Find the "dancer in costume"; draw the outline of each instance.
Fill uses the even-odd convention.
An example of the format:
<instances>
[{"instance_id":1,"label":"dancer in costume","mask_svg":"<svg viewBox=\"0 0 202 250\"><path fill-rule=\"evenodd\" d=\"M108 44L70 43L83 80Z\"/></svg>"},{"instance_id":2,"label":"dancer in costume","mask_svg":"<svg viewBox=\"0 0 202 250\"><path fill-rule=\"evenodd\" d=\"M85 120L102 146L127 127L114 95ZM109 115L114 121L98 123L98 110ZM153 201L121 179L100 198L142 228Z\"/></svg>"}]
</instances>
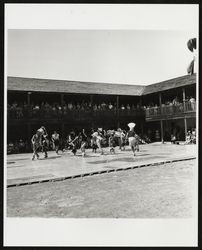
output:
<instances>
[{"instance_id":1,"label":"dancer in costume","mask_svg":"<svg viewBox=\"0 0 202 250\"><path fill-rule=\"evenodd\" d=\"M109 136L108 145L109 143L110 153L115 153L115 145L116 147L115 138L115 131L112 131Z\"/></svg>"},{"instance_id":2,"label":"dancer in costume","mask_svg":"<svg viewBox=\"0 0 202 250\"><path fill-rule=\"evenodd\" d=\"M135 152L136 150L139 151L139 146L138 137L134 130L134 128L136 124L134 123L129 123L128 125L130 129L127 134L128 142L129 140L129 145L131 148L133 152L133 153L135 157Z\"/></svg>"},{"instance_id":3,"label":"dancer in costume","mask_svg":"<svg viewBox=\"0 0 202 250\"><path fill-rule=\"evenodd\" d=\"M48 157L48 153L47 153L49 141L48 140L48 134L44 126L41 127L41 128L37 130L38 134L40 135L40 139L42 148L42 152L44 152L45 156L43 157L47 158Z\"/></svg>"},{"instance_id":4,"label":"dancer in costume","mask_svg":"<svg viewBox=\"0 0 202 250\"><path fill-rule=\"evenodd\" d=\"M92 134L93 139L95 140L98 147L101 153L102 156L104 154L101 144L101 142L103 138L101 131L101 129L98 129L97 131Z\"/></svg>"},{"instance_id":5,"label":"dancer in costume","mask_svg":"<svg viewBox=\"0 0 202 250\"><path fill-rule=\"evenodd\" d=\"M54 148L57 154L58 154L59 148L59 135L55 130L51 137L52 143L53 141Z\"/></svg>"},{"instance_id":6,"label":"dancer in costume","mask_svg":"<svg viewBox=\"0 0 202 250\"><path fill-rule=\"evenodd\" d=\"M68 139L69 143L70 146L72 150L72 152L75 156L77 151L78 146L79 136L76 135L74 131L72 131L71 133L70 131L69 137L69 141Z\"/></svg>"},{"instance_id":7,"label":"dancer in costume","mask_svg":"<svg viewBox=\"0 0 202 250\"><path fill-rule=\"evenodd\" d=\"M37 159L39 159L39 155L37 151L38 151L41 146L41 138L39 132L36 132L36 134L34 134L31 140L33 152L32 160L34 160L36 155Z\"/></svg>"},{"instance_id":8,"label":"dancer in costume","mask_svg":"<svg viewBox=\"0 0 202 250\"><path fill-rule=\"evenodd\" d=\"M79 138L80 136L81 143L81 147L80 147L82 154L83 158L85 155L85 148L87 144L87 138L88 138L85 132L85 129L83 129L82 132L81 131Z\"/></svg>"}]
</instances>

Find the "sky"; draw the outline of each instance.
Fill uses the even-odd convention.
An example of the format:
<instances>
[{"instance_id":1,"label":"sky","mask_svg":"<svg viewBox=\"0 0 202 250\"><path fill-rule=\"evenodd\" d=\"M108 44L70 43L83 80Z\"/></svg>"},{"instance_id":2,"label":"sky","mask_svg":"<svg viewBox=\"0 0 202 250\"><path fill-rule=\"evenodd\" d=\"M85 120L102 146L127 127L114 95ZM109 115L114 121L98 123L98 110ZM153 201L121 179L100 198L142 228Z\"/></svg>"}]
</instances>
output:
<instances>
[{"instance_id":1,"label":"sky","mask_svg":"<svg viewBox=\"0 0 202 250\"><path fill-rule=\"evenodd\" d=\"M146 85L186 75L188 66L194 55L187 49L187 40L197 36L198 30L198 10L197 5L158 4L132 5L104 5L44 4L8 4L6 8L6 75L13 76L65 80L129 84Z\"/></svg>"},{"instance_id":2,"label":"sky","mask_svg":"<svg viewBox=\"0 0 202 250\"><path fill-rule=\"evenodd\" d=\"M187 31L129 30L8 30L8 76L14 76L53 79L83 81L134 84L149 84L181 76L187 74L187 67L193 56L187 47L187 40L192 37Z\"/></svg>"}]
</instances>

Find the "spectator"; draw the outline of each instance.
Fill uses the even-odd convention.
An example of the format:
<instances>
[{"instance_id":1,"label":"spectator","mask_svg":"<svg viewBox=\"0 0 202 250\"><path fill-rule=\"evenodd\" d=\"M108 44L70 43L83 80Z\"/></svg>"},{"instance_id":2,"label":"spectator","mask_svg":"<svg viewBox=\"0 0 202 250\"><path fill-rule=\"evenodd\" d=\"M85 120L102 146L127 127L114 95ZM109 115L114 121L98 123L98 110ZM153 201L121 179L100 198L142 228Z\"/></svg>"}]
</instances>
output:
<instances>
[{"instance_id":1,"label":"spectator","mask_svg":"<svg viewBox=\"0 0 202 250\"><path fill-rule=\"evenodd\" d=\"M130 110L131 109L129 104L127 104L127 108L126 106L127 110Z\"/></svg>"},{"instance_id":2,"label":"spectator","mask_svg":"<svg viewBox=\"0 0 202 250\"><path fill-rule=\"evenodd\" d=\"M195 98L194 98L191 96L189 100L189 101L191 104L191 109L194 110L195 110L196 104Z\"/></svg>"},{"instance_id":3,"label":"spectator","mask_svg":"<svg viewBox=\"0 0 202 250\"><path fill-rule=\"evenodd\" d=\"M123 104L121 106L121 110L125 110L125 108Z\"/></svg>"},{"instance_id":4,"label":"spectator","mask_svg":"<svg viewBox=\"0 0 202 250\"><path fill-rule=\"evenodd\" d=\"M109 106L109 110L112 110L113 108L113 106L110 101L108 108Z\"/></svg>"},{"instance_id":5,"label":"spectator","mask_svg":"<svg viewBox=\"0 0 202 250\"><path fill-rule=\"evenodd\" d=\"M73 109L73 105L70 101L70 103L68 103L68 109L71 110Z\"/></svg>"}]
</instances>

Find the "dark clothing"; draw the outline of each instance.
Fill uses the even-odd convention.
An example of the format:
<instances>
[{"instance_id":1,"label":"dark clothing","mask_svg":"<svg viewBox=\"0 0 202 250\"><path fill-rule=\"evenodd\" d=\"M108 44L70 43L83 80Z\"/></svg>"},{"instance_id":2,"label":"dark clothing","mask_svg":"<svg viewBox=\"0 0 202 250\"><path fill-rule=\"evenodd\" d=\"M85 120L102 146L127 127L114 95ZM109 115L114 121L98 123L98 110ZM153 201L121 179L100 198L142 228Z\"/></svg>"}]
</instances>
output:
<instances>
[{"instance_id":1,"label":"dark clothing","mask_svg":"<svg viewBox=\"0 0 202 250\"><path fill-rule=\"evenodd\" d=\"M86 134L82 132L80 136L82 142L87 142L87 135Z\"/></svg>"},{"instance_id":2,"label":"dark clothing","mask_svg":"<svg viewBox=\"0 0 202 250\"><path fill-rule=\"evenodd\" d=\"M135 137L135 132L130 130L128 133L128 137Z\"/></svg>"}]
</instances>

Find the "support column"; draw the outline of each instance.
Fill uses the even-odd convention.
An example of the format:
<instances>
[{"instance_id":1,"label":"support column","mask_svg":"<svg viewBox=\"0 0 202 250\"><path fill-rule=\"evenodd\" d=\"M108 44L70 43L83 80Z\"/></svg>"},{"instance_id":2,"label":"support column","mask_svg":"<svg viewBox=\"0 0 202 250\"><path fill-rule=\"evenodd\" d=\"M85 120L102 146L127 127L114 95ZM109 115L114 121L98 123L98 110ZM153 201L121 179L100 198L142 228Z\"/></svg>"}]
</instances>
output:
<instances>
[{"instance_id":1,"label":"support column","mask_svg":"<svg viewBox=\"0 0 202 250\"><path fill-rule=\"evenodd\" d=\"M65 129L64 122L62 122L62 136L64 139L65 135Z\"/></svg>"},{"instance_id":2,"label":"support column","mask_svg":"<svg viewBox=\"0 0 202 250\"><path fill-rule=\"evenodd\" d=\"M120 127L119 114L119 97L117 94L116 101L117 117L117 127L119 128Z\"/></svg>"},{"instance_id":3,"label":"support column","mask_svg":"<svg viewBox=\"0 0 202 250\"><path fill-rule=\"evenodd\" d=\"M144 133L143 124L143 123L141 123L141 131L142 137Z\"/></svg>"},{"instance_id":4,"label":"support column","mask_svg":"<svg viewBox=\"0 0 202 250\"><path fill-rule=\"evenodd\" d=\"M64 94L62 92L61 97L61 106L63 106L64 102Z\"/></svg>"},{"instance_id":5,"label":"support column","mask_svg":"<svg viewBox=\"0 0 202 250\"><path fill-rule=\"evenodd\" d=\"M187 128L187 120L185 116L184 120L185 134L185 139L186 141Z\"/></svg>"},{"instance_id":6,"label":"support column","mask_svg":"<svg viewBox=\"0 0 202 250\"><path fill-rule=\"evenodd\" d=\"M164 143L164 137L163 124L163 120L160 120L161 132L161 142Z\"/></svg>"},{"instance_id":7,"label":"support column","mask_svg":"<svg viewBox=\"0 0 202 250\"><path fill-rule=\"evenodd\" d=\"M27 95L27 102L28 106L30 106L31 94L31 92L28 92Z\"/></svg>"},{"instance_id":8,"label":"support column","mask_svg":"<svg viewBox=\"0 0 202 250\"><path fill-rule=\"evenodd\" d=\"M185 88L182 89L183 93L183 106L185 112L186 110L186 97Z\"/></svg>"},{"instance_id":9,"label":"support column","mask_svg":"<svg viewBox=\"0 0 202 250\"><path fill-rule=\"evenodd\" d=\"M28 133L28 141L31 141L31 136L32 138L31 131L31 125L32 124L28 123L27 127L28 131L27 129ZM29 142L28 146L29 145L28 147L31 153L31 145Z\"/></svg>"},{"instance_id":10,"label":"support column","mask_svg":"<svg viewBox=\"0 0 202 250\"><path fill-rule=\"evenodd\" d=\"M31 106L31 93L33 92L29 92L27 93L27 97L28 111L28 115L27 113L28 117L32 117Z\"/></svg>"},{"instance_id":11,"label":"support column","mask_svg":"<svg viewBox=\"0 0 202 250\"><path fill-rule=\"evenodd\" d=\"M90 95L91 109L92 114L91 119L91 127L94 128L94 123L95 111L93 109L93 101L94 97L93 99L93 94Z\"/></svg>"},{"instance_id":12,"label":"support column","mask_svg":"<svg viewBox=\"0 0 202 250\"><path fill-rule=\"evenodd\" d=\"M93 105L93 95L91 93L90 98L91 105Z\"/></svg>"},{"instance_id":13,"label":"support column","mask_svg":"<svg viewBox=\"0 0 202 250\"><path fill-rule=\"evenodd\" d=\"M162 96L160 92L159 94L159 100L160 112L162 115Z\"/></svg>"}]
</instances>

